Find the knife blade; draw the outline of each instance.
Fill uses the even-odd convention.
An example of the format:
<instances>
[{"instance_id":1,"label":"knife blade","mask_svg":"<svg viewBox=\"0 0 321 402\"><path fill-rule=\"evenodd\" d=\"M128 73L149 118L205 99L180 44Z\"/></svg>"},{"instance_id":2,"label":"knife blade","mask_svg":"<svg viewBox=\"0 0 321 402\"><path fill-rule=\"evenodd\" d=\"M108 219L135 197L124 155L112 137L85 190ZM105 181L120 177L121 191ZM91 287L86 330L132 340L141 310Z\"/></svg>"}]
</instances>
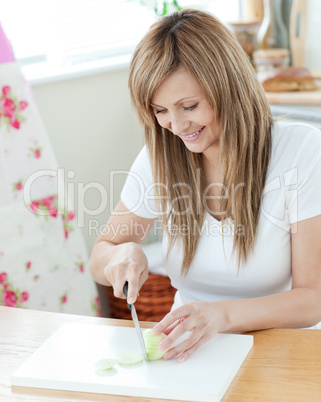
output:
<instances>
[{"instance_id":1,"label":"knife blade","mask_svg":"<svg viewBox=\"0 0 321 402\"><path fill-rule=\"evenodd\" d=\"M132 312L131 313L132 319L134 323L135 329L139 343L142 354L145 361L146 362L148 362L148 359L145 345L143 337L138 318L134 304L130 304L127 302L128 309ZM128 287L128 283L127 280L124 286L123 291L125 295L127 300Z\"/></svg>"}]
</instances>

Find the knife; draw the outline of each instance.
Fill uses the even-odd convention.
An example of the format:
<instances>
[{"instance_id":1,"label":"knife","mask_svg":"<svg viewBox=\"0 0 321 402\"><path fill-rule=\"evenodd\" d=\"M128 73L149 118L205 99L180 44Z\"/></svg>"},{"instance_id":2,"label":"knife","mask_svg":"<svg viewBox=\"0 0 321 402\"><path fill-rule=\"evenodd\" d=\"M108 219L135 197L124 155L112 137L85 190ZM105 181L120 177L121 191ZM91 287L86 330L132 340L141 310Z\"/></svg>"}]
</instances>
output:
<instances>
[{"instance_id":1,"label":"knife","mask_svg":"<svg viewBox=\"0 0 321 402\"><path fill-rule=\"evenodd\" d=\"M131 311L132 320L133 320L136 332L138 338L141 351L145 362L148 362L148 359L145 345L141 329L139 323L139 322L134 304L130 304L127 302L128 309ZM123 291L125 295L127 300L128 287L128 283L127 280L124 286Z\"/></svg>"}]
</instances>

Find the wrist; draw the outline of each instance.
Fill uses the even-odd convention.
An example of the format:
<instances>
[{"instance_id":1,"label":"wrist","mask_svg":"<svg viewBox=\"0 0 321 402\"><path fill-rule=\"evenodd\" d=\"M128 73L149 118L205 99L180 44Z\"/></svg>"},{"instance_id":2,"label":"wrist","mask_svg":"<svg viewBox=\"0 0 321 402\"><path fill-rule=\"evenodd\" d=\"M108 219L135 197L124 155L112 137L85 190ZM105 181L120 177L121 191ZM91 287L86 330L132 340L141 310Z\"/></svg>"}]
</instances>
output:
<instances>
[{"instance_id":1,"label":"wrist","mask_svg":"<svg viewBox=\"0 0 321 402\"><path fill-rule=\"evenodd\" d=\"M221 301L219 302L214 302L220 313L219 322L219 331L217 332L228 332L232 331L235 321L233 318L233 314L230 309L229 307L229 303L225 301Z\"/></svg>"}]
</instances>

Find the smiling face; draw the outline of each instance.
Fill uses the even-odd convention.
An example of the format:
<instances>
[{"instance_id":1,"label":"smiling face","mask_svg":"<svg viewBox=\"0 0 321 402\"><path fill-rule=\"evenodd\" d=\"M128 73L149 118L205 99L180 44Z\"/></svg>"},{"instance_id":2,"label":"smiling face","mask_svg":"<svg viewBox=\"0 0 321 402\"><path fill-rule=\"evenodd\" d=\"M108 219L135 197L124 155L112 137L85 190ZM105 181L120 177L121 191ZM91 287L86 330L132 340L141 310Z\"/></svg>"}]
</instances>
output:
<instances>
[{"instance_id":1,"label":"smiling face","mask_svg":"<svg viewBox=\"0 0 321 402\"><path fill-rule=\"evenodd\" d=\"M213 150L218 148L220 131L218 122L213 109L210 105L202 89L196 79L184 68L180 67L166 78L155 90L152 97L151 102L155 115L160 126L170 131L175 135L179 136L189 150L196 153L209 153Z\"/></svg>"}]
</instances>

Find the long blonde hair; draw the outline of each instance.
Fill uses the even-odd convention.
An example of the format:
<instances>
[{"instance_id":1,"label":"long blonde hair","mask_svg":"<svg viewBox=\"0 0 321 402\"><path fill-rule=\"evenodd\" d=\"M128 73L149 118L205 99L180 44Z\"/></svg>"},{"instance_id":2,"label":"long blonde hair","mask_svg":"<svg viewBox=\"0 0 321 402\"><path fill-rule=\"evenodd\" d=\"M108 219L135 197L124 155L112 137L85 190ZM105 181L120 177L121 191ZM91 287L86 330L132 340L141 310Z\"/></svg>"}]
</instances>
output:
<instances>
[{"instance_id":1,"label":"long blonde hair","mask_svg":"<svg viewBox=\"0 0 321 402\"><path fill-rule=\"evenodd\" d=\"M255 72L246 54L231 32L213 16L201 11L188 9L163 17L153 24L134 52L130 66L129 87L133 105L145 130L145 141L149 151L155 183L162 183L157 188L161 211L166 211L168 204L172 206L168 213L163 214L163 225L169 237L169 250L178 238L182 240L183 254L182 274L186 274L195 254L200 234L194 227L201 228L204 222L205 207L202 200L205 188L202 172L202 155L189 151L180 138L161 128L157 121L150 103L154 91L164 79L181 66L196 78L202 88L220 123L220 160L224 167L224 185L231 197L227 197L221 200L221 209L227 213L222 222L228 217L232 217L235 227L242 225L243 230L241 235L234 234L233 253L237 252L238 267L246 262L248 256L254 246L258 224L262 195L271 152L271 130L273 119L263 90L256 77ZM169 226L189 228L188 233L181 235L168 231ZM186 192L186 186L176 183L185 183L193 190ZM235 184L243 184L235 191Z\"/></svg>"}]
</instances>

